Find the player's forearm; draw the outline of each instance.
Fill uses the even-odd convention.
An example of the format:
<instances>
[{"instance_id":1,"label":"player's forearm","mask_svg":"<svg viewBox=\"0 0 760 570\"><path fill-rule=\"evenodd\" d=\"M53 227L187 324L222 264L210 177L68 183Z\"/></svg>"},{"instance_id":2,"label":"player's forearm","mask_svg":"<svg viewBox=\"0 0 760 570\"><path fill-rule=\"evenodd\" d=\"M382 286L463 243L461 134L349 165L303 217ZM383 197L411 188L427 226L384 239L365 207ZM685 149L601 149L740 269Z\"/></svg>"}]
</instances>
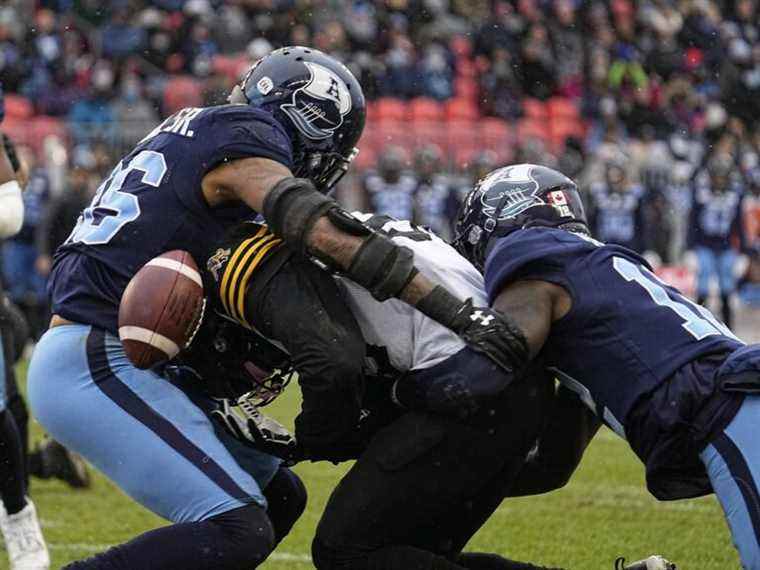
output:
<instances>
[{"instance_id":1,"label":"player's forearm","mask_svg":"<svg viewBox=\"0 0 760 570\"><path fill-rule=\"evenodd\" d=\"M350 267L365 238L344 233L334 226L327 217L323 216L316 222L312 231L307 237L307 243L310 250L319 252L329 257L339 264L344 270ZM398 295L400 299L413 306L417 306L420 301L431 293L435 285L421 273L417 272Z\"/></svg>"}]
</instances>

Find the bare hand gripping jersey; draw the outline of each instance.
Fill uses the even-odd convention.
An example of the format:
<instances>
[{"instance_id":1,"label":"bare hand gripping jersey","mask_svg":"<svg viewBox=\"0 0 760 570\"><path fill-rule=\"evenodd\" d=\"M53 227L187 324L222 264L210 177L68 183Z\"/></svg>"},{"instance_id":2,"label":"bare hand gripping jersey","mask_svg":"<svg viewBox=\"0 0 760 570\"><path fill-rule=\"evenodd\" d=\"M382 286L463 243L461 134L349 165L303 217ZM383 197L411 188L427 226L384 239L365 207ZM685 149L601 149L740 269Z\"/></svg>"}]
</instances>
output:
<instances>
[{"instance_id":1,"label":"bare hand gripping jersey","mask_svg":"<svg viewBox=\"0 0 760 570\"><path fill-rule=\"evenodd\" d=\"M134 150L120 161L98 190L91 204L82 214L70 237L58 250L49 283L53 312L73 321L98 326L115 333L118 307L122 292L131 278L144 263L163 252L174 249L188 250L199 261L206 252L232 226L257 214L242 203L213 208L208 206L202 194L201 183L204 175L225 161L249 157L264 157L291 167L291 144L282 127L269 113L244 105L224 105L219 107L183 109L166 120L143 139Z\"/></svg>"}]
</instances>

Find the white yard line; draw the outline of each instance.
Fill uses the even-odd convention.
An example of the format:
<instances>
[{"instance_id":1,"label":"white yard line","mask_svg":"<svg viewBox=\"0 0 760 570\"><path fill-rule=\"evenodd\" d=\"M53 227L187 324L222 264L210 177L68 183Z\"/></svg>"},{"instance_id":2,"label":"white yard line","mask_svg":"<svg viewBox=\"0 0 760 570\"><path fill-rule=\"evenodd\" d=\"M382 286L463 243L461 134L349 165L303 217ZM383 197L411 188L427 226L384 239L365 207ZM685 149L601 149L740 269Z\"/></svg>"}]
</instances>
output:
<instances>
[{"instance_id":1,"label":"white yard line","mask_svg":"<svg viewBox=\"0 0 760 570\"><path fill-rule=\"evenodd\" d=\"M84 543L48 543L48 548L54 551L73 551L89 553L93 553L105 551L113 545L106 544ZM311 557L307 555L287 552L275 552L267 558L273 561L283 561L303 563L311 563Z\"/></svg>"}]
</instances>

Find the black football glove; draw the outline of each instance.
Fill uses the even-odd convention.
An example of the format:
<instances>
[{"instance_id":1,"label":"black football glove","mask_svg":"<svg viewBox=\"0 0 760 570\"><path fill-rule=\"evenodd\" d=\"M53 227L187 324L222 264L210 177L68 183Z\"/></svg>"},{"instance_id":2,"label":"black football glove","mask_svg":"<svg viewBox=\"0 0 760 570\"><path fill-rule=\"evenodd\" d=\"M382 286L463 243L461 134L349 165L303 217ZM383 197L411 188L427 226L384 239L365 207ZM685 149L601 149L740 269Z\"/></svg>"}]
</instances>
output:
<instances>
[{"instance_id":1,"label":"black football glove","mask_svg":"<svg viewBox=\"0 0 760 570\"><path fill-rule=\"evenodd\" d=\"M235 402L230 400L219 400L220 407L212 411L212 417L221 423L225 430L241 442L262 452L282 459L286 466L291 466L302 460L302 454L295 438L288 430L277 421L262 414L260 410L245 400Z\"/></svg>"},{"instance_id":2,"label":"black football glove","mask_svg":"<svg viewBox=\"0 0 760 570\"><path fill-rule=\"evenodd\" d=\"M519 373L524 369L529 360L529 351L527 342L521 330L506 316L488 307L478 307L473 305L472 299L467 299L460 307L451 323L450 328L455 332L473 349L484 354L506 371L512 373Z\"/></svg>"},{"instance_id":3,"label":"black football glove","mask_svg":"<svg viewBox=\"0 0 760 570\"><path fill-rule=\"evenodd\" d=\"M416 308L424 314L457 333L470 348L487 356L507 372L517 374L524 370L530 359L528 343L523 333L511 318L488 307L475 307L471 298L463 302L438 284L427 296L417 303Z\"/></svg>"}]
</instances>

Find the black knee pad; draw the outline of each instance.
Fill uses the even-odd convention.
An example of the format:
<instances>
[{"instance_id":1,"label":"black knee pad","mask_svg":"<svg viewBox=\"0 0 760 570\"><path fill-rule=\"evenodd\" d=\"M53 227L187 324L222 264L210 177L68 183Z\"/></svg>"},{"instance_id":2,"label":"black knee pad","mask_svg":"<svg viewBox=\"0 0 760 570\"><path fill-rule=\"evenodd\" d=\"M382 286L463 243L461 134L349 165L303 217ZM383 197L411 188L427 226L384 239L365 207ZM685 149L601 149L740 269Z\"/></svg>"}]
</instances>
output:
<instances>
[{"instance_id":1,"label":"black knee pad","mask_svg":"<svg viewBox=\"0 0 760 570\"><path fill-rule=\"evenodd\" d=\"M268 504L267 512L274 529L275 539L275 545L279 543L289 532L305 510L307 499L307 491L301 479L291 470L282 465L263 492Z\"/></svg>"},{"instance_id":2,"label":"black knee pad","mask_svg":"<svg viewBox=\"0 0 760 570\"><path fill-rule=\"evenodd\" d=\"M226 544L217 546L224 549L224 559L229 564L219 565L219 570L225 569L234 570L241 568L255 568L265 560L275 547L275 534L273 526L266 511L258 505L251 504L246 506L214 516L206 521L219 528Z\"/></svg>"}]
</instances>

